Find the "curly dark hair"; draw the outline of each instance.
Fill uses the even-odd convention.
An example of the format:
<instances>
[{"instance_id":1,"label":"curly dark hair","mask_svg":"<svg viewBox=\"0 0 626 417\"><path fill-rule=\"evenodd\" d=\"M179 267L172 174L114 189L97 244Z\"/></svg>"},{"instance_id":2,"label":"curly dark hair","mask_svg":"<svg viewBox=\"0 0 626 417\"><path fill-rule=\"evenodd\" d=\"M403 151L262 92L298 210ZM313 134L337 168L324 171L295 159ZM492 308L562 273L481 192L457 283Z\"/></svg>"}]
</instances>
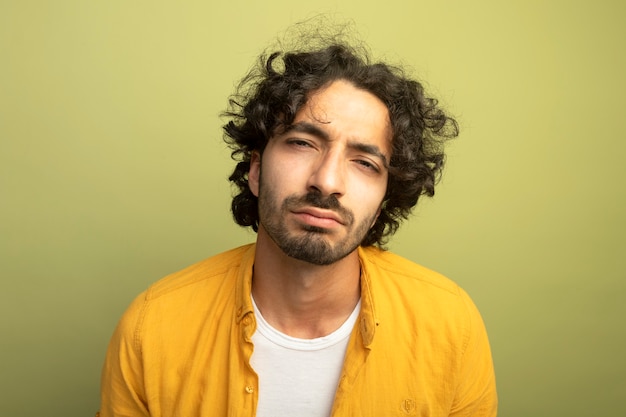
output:
<instances>
[{"instance_id":1,"label":"curly dark hair","mask_svg":"<svg viewBox=\"0 0 626 417\"><path fill-rule=\"evenodd\" d=\"M440 108L437 99L426 97L422 84L405 76L400 68L382 63L371 63L368 55L344 44L333 44L313 51L277 52L261 56L258 66L250 71L229 101L230 107L223 115L232 119L224 127L225 139L231 148L233 159L238 162L229 180L239 189L232 201L232 211L235 221L242 226L250 226L257 232L259 223L258 201L248 187L248 176L252 151L262 152L269 140L278 130L290 125L298 112L313 92L336 80L345 80L379 98L388 108L393 135L387 188L380 215L362 242L363 246L377 245L382 248L387 240L398 228L401 221L407 218L421 195L434 196L434 185L440 177L444 162L443 144L447 139L458 136L458 123Z\"/></svg>"}]
</instances>

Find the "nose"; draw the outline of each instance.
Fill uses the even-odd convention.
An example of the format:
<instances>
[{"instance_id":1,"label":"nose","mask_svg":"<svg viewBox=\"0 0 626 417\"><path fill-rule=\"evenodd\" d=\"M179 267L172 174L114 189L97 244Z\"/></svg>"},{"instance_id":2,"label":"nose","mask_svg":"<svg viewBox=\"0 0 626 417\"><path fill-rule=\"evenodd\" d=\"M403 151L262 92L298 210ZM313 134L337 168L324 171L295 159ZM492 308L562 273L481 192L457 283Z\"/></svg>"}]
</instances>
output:
<instances>
[{"instance_id":1,"label":"nose","mask_svg":"<svg viewBox=\"0 0 626 417\"><path fill-rule=\"evenodd\" d=\"M333 195L336 197L342 196L345 192L345 165L341 157L335 152L328 152L320 156L311 173L307 186L308 190L314 190L318 191L323 195Z\"/></svg>"}]
</instances>

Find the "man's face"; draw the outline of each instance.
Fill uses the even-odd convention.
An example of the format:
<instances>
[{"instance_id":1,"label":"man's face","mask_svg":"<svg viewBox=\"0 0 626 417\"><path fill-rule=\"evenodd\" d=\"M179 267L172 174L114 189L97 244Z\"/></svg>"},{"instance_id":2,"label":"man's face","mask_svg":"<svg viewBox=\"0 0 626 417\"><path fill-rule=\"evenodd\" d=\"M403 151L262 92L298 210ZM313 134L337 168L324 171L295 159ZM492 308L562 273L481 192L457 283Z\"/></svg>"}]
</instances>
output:
<instances>
[{"instance_id":1,"label":"man's face","mask_svg":"<svg viewBox=\"0 0 626 417\"><path fill-rule=\"evenodd\" d=\"M391 132L387 108L377 97L344 81L336 81L314 93L296 115L293 124L270 139L261 157L255 153L252 158L249 179L251 191L259 198L259 235L266 234L288 256L318 265L332 264L351 253L358 247L378 216L386 189L388 173L387 166L391 152Z\"/></svg>"}]
</instances>

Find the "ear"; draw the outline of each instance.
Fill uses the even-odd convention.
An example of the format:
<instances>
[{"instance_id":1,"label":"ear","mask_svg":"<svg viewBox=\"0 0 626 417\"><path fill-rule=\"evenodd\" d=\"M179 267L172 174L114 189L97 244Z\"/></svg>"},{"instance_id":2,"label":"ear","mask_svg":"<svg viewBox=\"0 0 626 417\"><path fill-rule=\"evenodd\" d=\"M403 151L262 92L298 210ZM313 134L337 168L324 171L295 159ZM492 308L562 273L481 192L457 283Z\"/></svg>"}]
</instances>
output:
<instances>
[{"instance_id":1,"label":"ear","mask_svg":"<svg viewBox=\"0 0 626 417\"><path fill-rule=\"evenodd\" d=\"M250 167L248 175L248 185L251 192L257 197L259 196L259 187L261 164L261 154L257 151L253 151L251 155L250 163Z\"/></svg>"}]
</instances>

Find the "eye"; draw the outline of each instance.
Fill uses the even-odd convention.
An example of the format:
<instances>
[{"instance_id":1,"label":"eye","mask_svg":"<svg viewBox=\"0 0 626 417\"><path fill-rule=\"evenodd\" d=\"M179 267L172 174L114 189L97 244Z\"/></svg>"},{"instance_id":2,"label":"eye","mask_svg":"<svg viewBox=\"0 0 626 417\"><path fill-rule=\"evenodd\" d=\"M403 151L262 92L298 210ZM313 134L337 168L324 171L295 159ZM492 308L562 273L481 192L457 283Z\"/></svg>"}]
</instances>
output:
<instances>
[{"instance_id":1,"label":"eye","mask_svg":"<svg viewBox=\"0 0 626 417\"><path fill-rule=\"evenodd\" d=\"M292 138L287 140L287 144L297 147L312 147L311 143L305 140L298 138Z\"/></svg>"},{"instance_id":2,"label":"eye","mask_svg":"<svg viewBox=\"0 0 626 417\"><path fill-rule=\"evenodd\" d=\"M365 159L357 159L353 161L358 164L360 166L367 170L372 171L377 173L380 172L378 166L369 161Z\"/></svg>"}]
</instances>

